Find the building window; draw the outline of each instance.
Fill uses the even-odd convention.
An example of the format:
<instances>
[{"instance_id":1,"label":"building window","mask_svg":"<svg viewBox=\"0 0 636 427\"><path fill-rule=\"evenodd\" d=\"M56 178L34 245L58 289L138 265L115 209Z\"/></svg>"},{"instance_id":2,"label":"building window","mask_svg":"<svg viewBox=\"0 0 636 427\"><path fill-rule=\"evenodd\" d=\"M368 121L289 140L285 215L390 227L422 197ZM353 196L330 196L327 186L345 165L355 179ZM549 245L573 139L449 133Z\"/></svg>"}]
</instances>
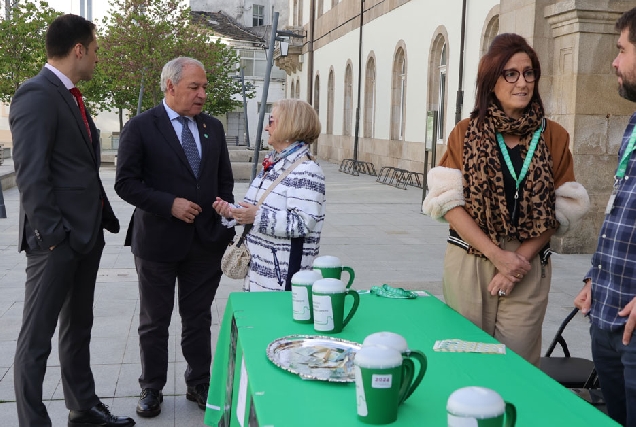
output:
<instances>
[{"instance_id":1,"label":"building window","mask_svg":"<svg viewBox=\"0 0 636 427\"><path fill-rule=\"evenodd\" d=\"M298 0L294 0L293 2L292 19L292 25L295 26L299 25L298 20Z\"/></svg>"},{"instance_id":2,"label":"building window","mask_svg":"<svg viewBox=\"0 0 636 427\"><path fill-rule=\"evenodd\" d=\"M316 18L320 17L323 13L324 8L324 4L323 0L319 0L317 1L316 14Z\"/></svg>"},{"instance_id":3,"label":"building window","mask_svg":"<svg viewBox=\"0 0 636 427\"><path fill-rule=\"evenodd\" d=\"M333 127L334 105L334 74L333 70L330 70L328 81L327 117L327 134L333 134Z\"/></svg>"},{"instance_id":4,"label":"building window","mask_svg":"<svg viewBox=\"0 0 636 427\"><path fill-rule=\"evenodd\" d=\"M290 91L289 98L295 98L295 82L292 80L290 88Z\"/></svg>"},{"instance_id":5,"label":"building window","mask_svg":"<svg viewBox=\"0 0 636 427\"><path fill-rule=\"evenodd\" d=\"M390 139L400 140L404 140L405 124L406 90L406 62L404 48L399 46L394 57L392 83L391 110L391 130Z\"/></svg>"},{"instance_id":6,"label":"building window","mask_svg":"<svg viewBox=\"0 0 636 427\"><path fill-rule=\"evenodd\" d=\"M494 38L498 35L499 31L499 15L494 15L488 22L483 32L481 52L482 57L488 50Z\"/></svg>"},{"instance_id":7,"label":"building window","mask_svg":"<svg viewBox=\"0 0 636 427\"><path fill-rule=\"evenodd\" d=\"M345 73L344 90L344 100L343 123L343 135L349 136L351 135L352 119L353 87L353 76L352 67L351 63L348 63L346 69Z\"/></svg>"},{"instance_id":8,"label":"building window","mask_svg":"<svg viewBox=\"0 0 636 427\"><path fill-rule=\"evenodd\" d=\"M244 70L244 75L247 77L256 77L261 76L262 78L265 74L267 62L265 52L243 49L238 52L241 58L241 66Z\"/></svg>"},{"instance_id":9,"label":"building window","mask_svg":"<svg viewBox=\"0 0 636 427\"><path fill-rule=\"evenodd\" d=\"M296 99L300 99L300 83L299 78L297 78L296 83L296 88L295 97Z\"/></svg>"},{"instance_id":10,"label":"building window","mask_svg":"<svg viewBox=\"0 0 636 427\"><path fill-rule=\"evenodd\" d=\"M314 86L314 96L313 98L314 108L319 116L320 106L320 90L319 85L320 87L320 82L319 75L316 75Z\"/></svg>"},{"instance_id":11,"label":"building window","mask_svg":"<svg viewBox=\"0 0 636 427\"><path fill-rule=\"evenodd\" d=\"M371 138L375 137L374 136L375 101L376 102L375 61L374 57L370 57L366 66L365 81L364 115L364 137Z\"/></svg>"},{"instance_id":12,"label":"building window","mask_svg":"<svg viewBox=\"0 0 636 427\"><path fill-rule=\"evenodd\" d=\"M446 67L447 63L447 56L446 43L444 43L440 56L438 69L439 77L439 82L438 91L439 95L438 110L438 122L437 131L438 139L444 139L444 129L446 102L447 80L447 71Z\"/></svg>"},{"instance_id":13,"label":"building window","mask_svg":"<svg viewBox=\"0 0 636 427\"><path fill-rule=\"evenodd\" d=\"M79 15L83 17L88 21L92 21L92 0L80 0L80 11Z\"/></svg>"},{"instance_id":14,"label":"building window","mask_svg":"<svg viewBox=\"0 0 636 427\"><path fill-rule=\"evenodd\" d=\"M253 4L252 8L253 10L253 27L265 25L264 24L264 6L262 5Z\"/></svg>"},{"instance_id":15,"label":"building window","mask_svg":"<svg viewBox=\"0 0 636 427\"><path fill-rule=\"evenodd\" d=\"M271 114L273 106L273 103L266 103L265 113L267 114ZM260 113L261 105L262 105L261 102L258 102L257 105L258 110Z\"/></svg>"}]
</instances>

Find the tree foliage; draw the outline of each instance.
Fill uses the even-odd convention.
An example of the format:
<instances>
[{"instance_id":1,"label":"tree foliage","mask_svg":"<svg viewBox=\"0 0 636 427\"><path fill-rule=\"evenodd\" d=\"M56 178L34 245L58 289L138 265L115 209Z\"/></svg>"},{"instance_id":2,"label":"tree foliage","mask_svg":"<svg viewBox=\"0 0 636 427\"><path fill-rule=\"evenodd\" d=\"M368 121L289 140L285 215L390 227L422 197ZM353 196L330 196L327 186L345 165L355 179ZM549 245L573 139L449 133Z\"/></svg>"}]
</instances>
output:
<instances>
[{"instance_id":1,"label":"tree foliage","mask_svg":"<svg viewBox=\"0 0 636 427\"><path fill-rule=\"evenodd\" d=\"M0 101L8 103L15 92L24 81L36 75L46 61L45 40L45 34L48 26L60 13L49 7L47 2L35 0L27 2L15 4L11 10L11 15L9 19L4 16L0 17Z\"/></svg>"},{"instance_id":2,"label":"tree foliage","mask_svg":"<svg viewBox=\"0 0 636 427\"><path fill-rule=\"evenodd\" d=\"M181 6L180 0L111 0L109 13L99 29L99 61L94 78L89 82L82 83L82 89L93 109L99 111L118 109L129 111L132 116L136 113L141 83L144 87L142 111L156 105L164 98L160 88L160 75L164 64L175 57L186 56L195 58L204 63L209 83L208 96L204 111L218 115L230 111L241 104L232 97L240 91L240 85L231 76L239 61L235 51L218 41L213 43L210 30L192 20L189 8Z\"/></svg>"}]
</instances>

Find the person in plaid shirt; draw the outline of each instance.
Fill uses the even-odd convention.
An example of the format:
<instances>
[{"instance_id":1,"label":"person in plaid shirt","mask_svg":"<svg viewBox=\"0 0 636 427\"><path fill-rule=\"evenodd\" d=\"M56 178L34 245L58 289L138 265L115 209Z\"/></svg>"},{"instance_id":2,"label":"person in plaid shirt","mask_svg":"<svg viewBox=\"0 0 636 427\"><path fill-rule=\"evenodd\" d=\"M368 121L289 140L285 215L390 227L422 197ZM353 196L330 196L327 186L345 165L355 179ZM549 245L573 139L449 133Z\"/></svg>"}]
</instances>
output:
<instances>
[{"instance_id":1,"label":"person in plaid shirt","mask_svg":"<svg viewBox=\"0 0 636 427\"><path fill-rule=\"evenodd\" d=\"M592 257L592 267L584 278L585 285L574 301L575 305L591 319L590 333L593 358L609 416L624 426L636 427L636 341L632 336L636 322L636 156L636 112L631 118L624 134L618 156L619 162L615 177L615 184L605 212L605 219L601 229L596 250ZM621 32L617 44L619 52L612 64L618 77L619 93L623 98L636 102L636 7L618 18L615 28Z\"/></svg>"}]
</instances>

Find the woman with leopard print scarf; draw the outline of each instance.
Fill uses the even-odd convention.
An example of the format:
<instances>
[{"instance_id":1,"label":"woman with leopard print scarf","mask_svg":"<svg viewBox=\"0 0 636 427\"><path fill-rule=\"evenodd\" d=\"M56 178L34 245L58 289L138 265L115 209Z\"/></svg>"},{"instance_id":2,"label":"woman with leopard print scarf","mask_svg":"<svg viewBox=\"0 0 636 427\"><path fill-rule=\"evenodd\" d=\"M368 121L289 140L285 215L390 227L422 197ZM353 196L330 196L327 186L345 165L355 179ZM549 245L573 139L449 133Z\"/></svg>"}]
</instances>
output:
<instances>
[{"instance_id":1,"label":"woman with leopard print scarf","mask_svg":"<svg viewBox=\"0 0 636 427\"><path fill-rule=\"evenodd\" d=\"M496 37L478 66L476 105L470 117L458 123L449 136L447 149L439 163L428 175L429 191L423 205L424 212L434 218L451 224L444 264L443 289L446 303L488 333L533 364L538 365L540 360L542 324L547 306L551 275L549 238L575 228L577 223L589 208L589 199L586 191L574 178L572 155L569 150L569 135L559 124L546 119L538 89L541 70L536 53L520 35L507 33Z\"/></svg>"}]
</instances>

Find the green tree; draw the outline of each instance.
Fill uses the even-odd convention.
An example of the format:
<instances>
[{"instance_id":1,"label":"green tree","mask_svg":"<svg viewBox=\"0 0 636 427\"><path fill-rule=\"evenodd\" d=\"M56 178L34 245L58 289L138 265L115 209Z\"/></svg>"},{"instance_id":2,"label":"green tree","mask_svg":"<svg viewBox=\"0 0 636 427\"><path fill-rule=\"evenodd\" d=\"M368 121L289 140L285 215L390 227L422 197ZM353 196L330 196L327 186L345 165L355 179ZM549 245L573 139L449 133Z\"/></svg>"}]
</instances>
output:
<instances>
[{"instance_id":1,"label":"green tree","mask_svg":"<svg viewBox=\"0 0 636 427\"><path fill-rule=\"evenodd\" d=\"M46 61L45 34L49 24L61 13L49 7L47 2L36 0L17 4L11 9L10 18L0 17L0 101L8 103L19 86L27 79L36 76Z\"/></svg>"},{"instance_id":2,"label":"green tree","mask_svg":"<svg viewBox=\"0 0 636 427\"><path fill-rule=\"evenodd\" d=\"M156 105L164 98L160 88L160 74L165 63L178 56L189 56L200 60L205 66L209 82L208 97L204 110L211 114L222 114L235 108L241 103L233 99L233 95L240 92L240 84L230 77L239 61L234 51L223 43L211 41L212 32L192 20L189 8L181 6L180 0L111 0L109 13L99 28L99 62L93 81L82 83L82 88L91 107L96 111L120 110L120 126L124 125L122 111L127 110L132 115L136 114L140 87L143 82L144 90L142 102L142 111Z\"/></svg>"}]
</instances>

